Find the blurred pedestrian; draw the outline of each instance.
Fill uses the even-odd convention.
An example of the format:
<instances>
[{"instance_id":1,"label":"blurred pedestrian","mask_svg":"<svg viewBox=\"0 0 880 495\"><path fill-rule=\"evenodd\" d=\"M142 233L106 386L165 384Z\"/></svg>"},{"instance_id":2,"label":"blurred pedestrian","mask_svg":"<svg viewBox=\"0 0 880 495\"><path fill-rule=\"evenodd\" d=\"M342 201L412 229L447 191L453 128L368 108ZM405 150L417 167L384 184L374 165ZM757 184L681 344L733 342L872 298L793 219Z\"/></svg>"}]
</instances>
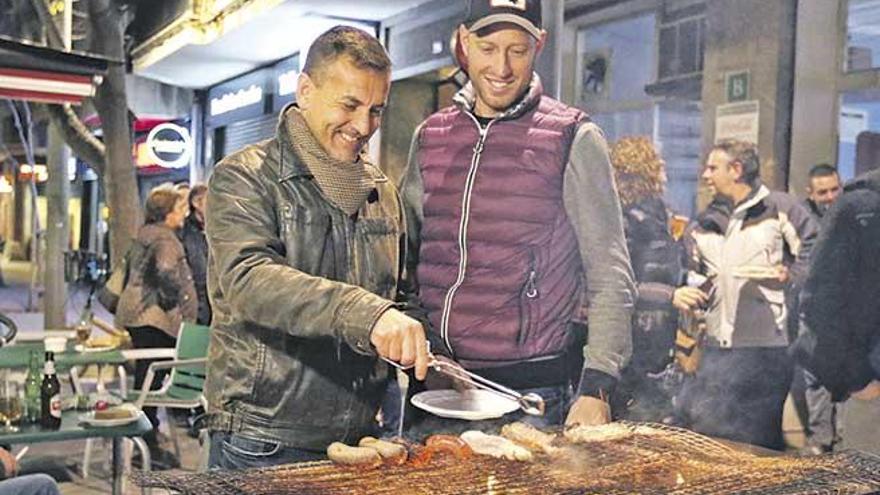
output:
<instances>
[{"instance_id":1,"label":"blurred pedestrian","mask_svg":"<svg viewBox=\"0 0 880 495\"><path fill-rule=\"evenodd\" d=\"M198 299L198 310L197 323L203 325L209 325L211 318L211 309L207 291L206 280L208 248L204 230L205 222L205 211L207 192L207 186L203 184L196 184L189 191L188 198L189 212L179 233L180 238L186 253L186 258L191 271Z\"/></svg>"},{"instance_id":2,"label":"blurred pedestrian","mask_svg":"<svg viewBox=\"0 0 880 495\"><path fill-rule=\"evenodd\" d=\"M151 348L175 348L177 335L182 321L195 321L197 314L197 298L190 269L186 261L184 249L175 232L182 227L188 210L188 199L173 187L162 185L151 190L147 198L145 208L145 223L140 229L129 251L128 280L120 297L115 320L117 326L127 328L132 338L133 346L138 349ZM178 461L169 453L160 448L157 434L159 421L155 407L143 409L154 426L152 432L143 436L158 466L174 466ZM142 389L149 365L155 360L144 359L136 361L135 376L135 389ZM154 376L151 389L159 388L167 372L159 372Z\"/></svg>"}]
</instances>

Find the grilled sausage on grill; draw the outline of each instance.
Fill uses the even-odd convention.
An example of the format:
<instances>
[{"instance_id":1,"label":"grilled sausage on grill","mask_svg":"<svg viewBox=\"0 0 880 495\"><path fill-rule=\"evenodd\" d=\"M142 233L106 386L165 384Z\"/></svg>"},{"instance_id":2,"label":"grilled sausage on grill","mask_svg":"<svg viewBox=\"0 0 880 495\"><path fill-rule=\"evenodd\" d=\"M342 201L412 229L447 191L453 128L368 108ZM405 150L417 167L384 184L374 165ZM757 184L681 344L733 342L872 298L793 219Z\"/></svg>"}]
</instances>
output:
<instances>
[{"instance_id":1,"label":"grilled sausage on grill","mask_svg":"<svg viewBox=\"0 0 880 495\"><path fill-rule=\"evenodd\" d=\"M368 436L362 438L359 442L359 447L368 448L374 450L378 453L383 460L385 464L392 465L400 465L405 463L407 459L407 450L405 446L395 443L381 440Z\"/></svg>"},{"instance_id":2,"label":"grilled sausage on grill","mask_svg":"<svg viewBox=\"0 0 880 495\"><path fill-rule=\"evenodd\" d=\"M452 454L458 459L465 459L473 456L473 451L465 441L458 437L453 435L447 435L437 434L426 439L425 443L427 450L433 453L438 452L447 452Z\"/></svg>"},{"instance_id":3,"label":"grilled sausage on grill","mask_svg":"<svg viewBox=\"0 0 880 495\"><path fill-rule=\"evenodd\" d=\"M382 459L379 453L374 449L362 447L351 447L339 442L334 442L328 446L327 451L328 458L332 461L338 464L353 465L369 468L374 468L382 465Z\"/></svg>"},{"instance_id":4,"label":"grilled sausage on grill","mask_svg":"<svg viewBox=\"0 0 880 495\"><path fill-rule=\"evenodd\" d=\"M461 439L465 441L475 453L493 457L519 461L531 461L533 457L531 452L507 439L499 436L489 435L479 431L471 430L461 434Z\"/></svg>"},{"instance_id":5,"label":"grilled sausage on grill","mask_svg":"<svg viewBox=\"0 0 880 495\"><path fill-rule=\"evenodd\" d=\"M501 430L501 436L508 439L533 451L542 452L551 455L557 452L558 448L553 446L552 444L556 438L556 435L544 432L526 423L519 422L515 422L503 426Z\"/></svg>"}]
</instances>

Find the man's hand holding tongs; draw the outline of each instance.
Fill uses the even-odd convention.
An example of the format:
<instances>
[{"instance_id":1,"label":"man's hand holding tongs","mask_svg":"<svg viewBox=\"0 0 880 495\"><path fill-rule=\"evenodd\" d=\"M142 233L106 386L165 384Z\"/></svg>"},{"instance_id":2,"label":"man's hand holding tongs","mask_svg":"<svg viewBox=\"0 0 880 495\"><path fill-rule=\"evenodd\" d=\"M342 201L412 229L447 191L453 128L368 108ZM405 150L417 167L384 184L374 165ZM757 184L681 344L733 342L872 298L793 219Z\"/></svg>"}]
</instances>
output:
<instances>
[{"instance_id":1,"label":"man's hand holding tongs","mask_svg":"<svg viewBox=\"0 0 880 495\"><path fill-rule=\"evenodd\" d=\"M414 366L416 379L425 380L429 363L428 347L424 329L421 323L416 320L391 307L381 315L375 324L370 335L370 341L380 357L394 362L406 367Z\"/></svg>"}]
</instances>

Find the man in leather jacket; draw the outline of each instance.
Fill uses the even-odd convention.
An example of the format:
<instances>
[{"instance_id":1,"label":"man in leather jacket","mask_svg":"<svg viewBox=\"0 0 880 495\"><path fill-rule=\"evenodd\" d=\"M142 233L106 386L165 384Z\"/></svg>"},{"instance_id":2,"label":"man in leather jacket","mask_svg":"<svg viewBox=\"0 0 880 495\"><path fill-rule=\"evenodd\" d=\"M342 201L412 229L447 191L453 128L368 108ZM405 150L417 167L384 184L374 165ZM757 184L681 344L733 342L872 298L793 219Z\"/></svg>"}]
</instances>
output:
<instances>
[{"instance_id":1,"label":"man in leather jacket","mask_svg":"<svg viewBox=\"0 0 880 495\"><path fill-rule=\"evenodd\" d=\"M230 469L262 466L322 458L327 446L335 440L351 444L373 431L375 418L388 377L388 367L379 357L414 366L416 378L423 379L427 369L427 347L422 323L404 313L412 308L404 266L405 224L397 190L360 152L380 123L390 85L390 62L384 48L368 33L341 25L322 34L311 46L297 88L298 103L282 111L276 136L227 156L212 173L208 195L209 293L214 311L205 390L211 435L210 467Z\"/></svg>"}]
</instances>

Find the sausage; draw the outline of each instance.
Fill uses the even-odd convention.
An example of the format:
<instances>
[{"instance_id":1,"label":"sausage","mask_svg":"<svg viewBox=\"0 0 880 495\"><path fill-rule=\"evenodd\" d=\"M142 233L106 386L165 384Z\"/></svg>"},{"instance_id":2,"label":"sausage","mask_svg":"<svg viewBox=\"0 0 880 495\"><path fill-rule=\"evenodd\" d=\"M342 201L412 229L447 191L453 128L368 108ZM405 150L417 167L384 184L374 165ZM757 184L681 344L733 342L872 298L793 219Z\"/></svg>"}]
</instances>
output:
<instances>
[{"instance_id":1,"label":"sausage","mask_svg":"<svg viewBox=\"0 0 880 495\"><path fill-rule=\"evenodd\" d=\"M382 459L379 453L374 449L362 447L351 447L339 442L334 442L328 446L327 451L328 458L332 461L338 464L359 466L372 469L382 465Z\"/></svg>"},{"instance_id":2,"label":"sausage","mask_svg":"<svg viewBox=\"0 0 880 495\"><path fill-rule=\"evenodd\" d=\"M405 446L392 442L380 440L373 437L368 436L362 438L359 442L360 447L368 448L376 451L387 465L400 465L405 463L407 459L407 450Z\"/></svg>"},{"instance_id":3,"label":"sausage","mask_svg":"<svg viewBox=\"0 0 880 495\"><path fill-rule=\"evenodd\" d=\"M445 452L453 454L458 459L465 459L473 456L473 451L467 443L457 436L449 435L433 435L427 439L425 443L427 447L432 453L441 452Z\"/></svg>"}]
</instances>

